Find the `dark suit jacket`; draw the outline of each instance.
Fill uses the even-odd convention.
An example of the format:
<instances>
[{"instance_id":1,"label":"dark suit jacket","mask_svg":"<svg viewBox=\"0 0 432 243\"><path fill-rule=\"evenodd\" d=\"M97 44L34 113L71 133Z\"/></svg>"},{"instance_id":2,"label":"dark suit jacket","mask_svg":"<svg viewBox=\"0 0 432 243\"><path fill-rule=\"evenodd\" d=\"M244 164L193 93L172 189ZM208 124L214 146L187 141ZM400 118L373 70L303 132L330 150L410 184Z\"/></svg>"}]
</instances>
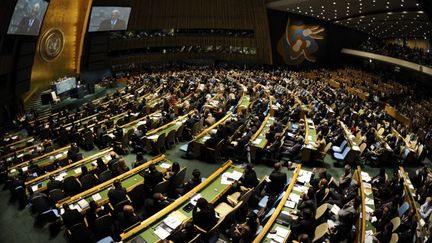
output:
<instances>
[{"instance_id":1,"label":"dark suit jacket","mask_svg":"<svg viewBox=\"0 0 432 243\"><path fill-rule=\"evenodd\" d=\"M115 25L113 27L111 24L111 19L107 19L103 21L102 21L99 27L98 31L116 30L125 30L126 28L126 23L124 20L118 19Z\"/></svg>"},{"instance_id":2,"label":"dark suit jacket","mask_svg":"<svg viewBox=\"0 0 432 243\"><path fill-rule=\"evenodd\" d=\"M15 33L16 34L33 35L37 35L39 31L40 25L40 20L37 18L35 18L33 23L29 28L29 23L30 17L25 17L23 18L22 18Z\"/></svg>"},{"instance_id":3,"label":"dark suit jacket","mask_svg":"<svg viewBox=\"0 0 432 243\"><path fill-rule=\"evenodd\" d=\"M153 171L155 172L145 174L145 184L148 188L152 189L159 183L163 180L163 174L160 172L156 170L157 171Z\"/></svg>"},{"instance_id":4,"label":"dark suit jacket","mask_svg":"<svg viewBox=\"0 0 432 243\"><path fill-rule=\"evenodd\" d=\"M50 180L47 184L47 188L48 192L54 189L61 189L62 187L62 182L57 180Z\"/></svg>"},{"instance_id":5,"label":"dark suit jacket","mask_svg":"<svg viewBox=\"0 0 432 243\"><path fill-rule=\"evenodd\" d=\"M210 204L208 209L198 211L196 207L193 210L193 223L203 229L208 231L209 230L217 223L217 220L216 215L214 209L212 205L211 206Z\"/></svg>"},{"instance_id":6,"label":"dark suit jacket","mask_svg":"<svg viewBox=\"0 0 432 243\"><path fill-rule=\"evenodd\" d=\"M108 196L110 201L113 206L114 206L120 202L121 202L127 199L126 195L127 195L126 189L124 188L115 188L110 190L109 189Z\"/></svg>"},{"instance_id":7,"label":"dark suit jacket","mask_svg":"<svg viewBox=\"0 0 432 243\"><path fill-rule=\"evenodd\" d=\"M83 217L79 211L75 209L72 210L70 209L65 209L65 212L61 215L63 222L67 229L78 223L82 223L83 221Z\"/></svg>"},{"instance_id":8,"label":"dark suit jacket","mask_svg":"<svg viewBox=\"0 0 432 243\"><path fill-rule=\"evenodd\" d=\"M287 181L287 176L286 174L279 171L274 171L270 174L269 179L272 181L268 184L267 188L267 192L271 194L275 193L279 193L282 192L283 188L284 188Z\"/></svg>"}]
</instances>

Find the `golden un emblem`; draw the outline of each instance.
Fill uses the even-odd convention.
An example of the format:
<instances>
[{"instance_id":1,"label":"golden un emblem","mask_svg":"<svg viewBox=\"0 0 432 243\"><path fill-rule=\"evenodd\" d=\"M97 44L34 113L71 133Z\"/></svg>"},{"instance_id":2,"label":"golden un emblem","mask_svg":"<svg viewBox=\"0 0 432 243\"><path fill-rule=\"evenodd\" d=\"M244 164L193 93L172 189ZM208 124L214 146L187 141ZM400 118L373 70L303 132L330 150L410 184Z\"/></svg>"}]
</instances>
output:
<instances>
[{"instance_id":1,"label":"golden un emblem","mask_svg":"<svg viewBox=\"0 0 432 243\"><path fill-rule=\"evenodd\" d=\"M39 45L39 52L42 59L48 62L54 61L61 53L63 51L64 45L65 42L63 33L60 29L54 28L45 32L43 35Z\"/></svg>"}]
</instances>

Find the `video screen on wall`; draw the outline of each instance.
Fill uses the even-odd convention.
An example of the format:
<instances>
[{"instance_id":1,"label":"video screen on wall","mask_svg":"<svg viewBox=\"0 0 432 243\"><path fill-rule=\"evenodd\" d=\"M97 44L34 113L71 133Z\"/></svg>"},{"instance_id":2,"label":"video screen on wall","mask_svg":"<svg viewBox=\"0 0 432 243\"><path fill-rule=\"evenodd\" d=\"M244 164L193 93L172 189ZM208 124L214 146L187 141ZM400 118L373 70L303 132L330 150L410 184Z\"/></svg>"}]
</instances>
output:
<instances>
[{"instance_id":1,"label":"video screen on wall","mask_svg":"<svg viewBox=\"0 0 432 243\"><path fill-rule=\"evenodd\" d=\"M7 33L15 35L25 35L36 36L38 35L48 6L47 2L43 0L18 0L13 13L8 29Z\"/></svg>"},{"instance_id":2,"label":"video screen on wall","mask_svg":"<svg viewBox=\"0 0 432 243\"><path fill-rule=\"evenodd\" d=\"M112 6L108 7L93 7L91 13L89 28L89 32L106 31L127 30L131 8L129 7L119 7Z\"/></svg>"}]
</instances>

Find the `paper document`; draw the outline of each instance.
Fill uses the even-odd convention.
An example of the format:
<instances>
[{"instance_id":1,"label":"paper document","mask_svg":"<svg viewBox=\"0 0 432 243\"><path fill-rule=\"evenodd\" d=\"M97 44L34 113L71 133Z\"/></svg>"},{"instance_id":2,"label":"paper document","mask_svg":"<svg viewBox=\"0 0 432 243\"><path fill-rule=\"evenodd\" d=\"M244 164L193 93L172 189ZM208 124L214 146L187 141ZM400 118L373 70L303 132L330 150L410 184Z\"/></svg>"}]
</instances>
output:
<instances>
[{"instance_id":1,"label":"paper document","mask_svg":"<svg viewBox=\"0 0 432 243\"><path fill-rule=\"evenodd\" d=\"M77 203L81 209L84 209L88 207L89 205L89 203L84 199L80 199L82 200L78 201L78 203Z\"/></svg>"},{"instance_id":2,"label":"paper document","mask_svg":"<svg viewBox=\"0 0 432 243\"><path fill-rule=\"evenodd\" d=\"M243 173L238 171L234 171L236 170L232 171L229 175L229 177L235 180L238 180L242 177Z\"/></svg>"},{"instance_id":3,"label":"paper document","mask_svg":"<svg viewBox=\"0 0 432 243\"><path fill-rule=\"evenodd\" d=\"M365 200L365 204L368 205L374 205L374 200L370 198L367 198L366 196Z\"/></svg>"},{"instance_id":4,"label":"paper document","mask_svg":"<svg viewBox=\"0 0 432 243\"><path fill-rule=\"evenodd\" d=\"M197 193L199 194L197 194L191 198L190 202L194 207L196 204L198 199L202 197L201 194Z\"/></svg>"},{"instance_id":5,"label":"paper document","mask_svg":"<svg viewBox=\"0 0 432 243\"><path fill-rule=\"evenodd\" d=\"M102 198L100 194L98 193L93 195L92 194L92 199L95 201L101 200Z\"/></svg>"},{"instance_id":6,"label":"paper document","mask_svg":"<svg viewBox=\"0 0 432 243\"><path fill-rule=\"evenodd\" d=\"M38 185L33 185L31 188L33 192L36 192L38 189Z\"/></svg>"},{"instance_id":7,"label":"paper document","mask_svg":"<svg viewBox=\"0 0 432 243\"><path fill-rule=\"evenodd\" d=\"M170 233L163 228L161 227L157 227L157 228L154 232L155 236L156 235L162 240L166 239L170 234Z\"/></svg>"},{"instance_id":8,"label":"paper document","mask_svg":"<svg viewBox=\"0 0 432 243\"><path fill-rule=\"evenodd\" d=\"M156 134L154 135L148 136L147 139L151 140L155 140L160 136Z\"/></svg>"},{"instance_id":9,"label":"paper document","mask_svg":"<svg viewBox=\"0 0 432 243\"><path fill-rule=\"evenodd\" d=\"M81 168L78 168L74 170L75 174L80 174L82 172Z\"/></svg>"},{"instance_id":10,"label":"paper document","mask_svg":"<svg viewBox=\"0 0 432 243\"><path fill-rule=\"evenodd\" d=\"M334 214L337 215L338 215L339 210L340 212L340 207L339 207L335 204L334 204L330 211Z\"/></svg>"},{"instance_id":11,"label":"paper document","mask_svg":"<svg viewBox=\"0 0 432 243\"><path fill-rule=\"evenodd\" d=\"M172 166L168 163L164 163L166 162L160 164L161 169L162 168L167 169L171 167Z\"/></svg>"},{"instance_id":12,"label":"paper document","mask_svg":"<svg viewBox=\"0 0 432 243\"><path fill-rule=\"evenodd\" d=\"M365 233L365 241L363 242L368 243L373 243L373 231L371 230L367 230Z\"/></svg>"},{"instance_id":13,"label":"paper document","mask_svg":"<svg viewBox=\"0 0 432 243\"><path fill-rule=\"evenodd\" d=\"M57 159L61 158L63 155L62 153L55 155L54 157Z\"/></svg>"},{"instance_id":14,"label":"paper document","mask_svg":"<svg viewBox=\"0 0 432 243\"><path fill-rule=\"evenodd\" d=\"M373 209L366 205L365 209L366 213L372 213L375 211Z\"/></svg>"},{"instance_id":15,"label":"paper document","mask_svg":"<svg viewBox=\"0 0 432 243\"><path fill-rule=\"evenodd\" d=\"M293 209L295 208L296 203L292 201L288 200L287 200L284 205L286 207Z\"/></svg>"},{"instance_id":16,"label":"paper document","mask_svg":"<svg viewBox=\"0 0 432 243\"><path fill-rule=\"evenodd\" d=\"M27 166L23 167L22 166L22 171L25 172L29 169L28 168Z\"/></svg>"},{"instance_id":17,"label":"paper document","mask_svg":"<svg viewBox=\"0 0 432 243\"><path fill-rule=\"evenodd\" d=\"M290 193L289 198L289 200L293 202L298 203L300 199L300 196L294 193Z\"/></svg>"},{"instance_id":18,"label":"paper document","mask_svg":"<svg viewBox=\"0 0 432 243\"><path fill-rule=\"evenodd\" d=\"M286 238L289 234L289 230L287 229L285 229L281 227L276 227L276 235L280 236L281 237Z\"/></svg>"},{"instance_id":19,"label":"paper document","mask_svg":"<svg viewBox=\"0 0 432 243\"><path fill-rule=\"evenodd\" d=\"M254 140L253 143L253 144L257 145L261 143L262 141L262 139L260 138L258 138Z\"/></svg>"},{"instance_id":20,"label":"paper document","mask_svg":"<svg viewBox=\"0 0 432 243\"><path fill-rule=\"evenodd\" d=\"M163 221L167 226L174 230L175 229L182 224L182 221L175 217L171 215L168 215Z\"/></svg>"}]
</instances>

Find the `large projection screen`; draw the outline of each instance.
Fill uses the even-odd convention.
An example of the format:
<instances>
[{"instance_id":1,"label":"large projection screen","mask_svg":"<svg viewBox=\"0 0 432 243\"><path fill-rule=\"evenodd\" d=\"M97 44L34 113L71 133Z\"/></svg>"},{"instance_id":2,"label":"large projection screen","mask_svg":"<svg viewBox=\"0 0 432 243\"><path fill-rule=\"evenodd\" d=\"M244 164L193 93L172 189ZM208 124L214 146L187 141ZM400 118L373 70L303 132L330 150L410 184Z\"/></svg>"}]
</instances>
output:
<instances>
[{"instance_id":1,"label":"large projection screen","mask_svg":"<svg viewBox=\"0 0 432 243\"><path fill-rule=\"evenodd\" d=\"M36 36L38 35L48 6L47 2L43 0L18 0L13 13L8 29L7 33L13 35L23 35Z\"/></svg>"},{"instance_id":2,"label":"large projection screen","mask_svg":"<svg viewBox=\"0 0 432 243\"><path fill-rule=\"evenodd\" d=\"M92 8L89 26L89 32L106 31L127 30L128 23L131 10L131 7L119 7L113 6L107 7L95 6Z\"/></svg>"}]
</instances>

